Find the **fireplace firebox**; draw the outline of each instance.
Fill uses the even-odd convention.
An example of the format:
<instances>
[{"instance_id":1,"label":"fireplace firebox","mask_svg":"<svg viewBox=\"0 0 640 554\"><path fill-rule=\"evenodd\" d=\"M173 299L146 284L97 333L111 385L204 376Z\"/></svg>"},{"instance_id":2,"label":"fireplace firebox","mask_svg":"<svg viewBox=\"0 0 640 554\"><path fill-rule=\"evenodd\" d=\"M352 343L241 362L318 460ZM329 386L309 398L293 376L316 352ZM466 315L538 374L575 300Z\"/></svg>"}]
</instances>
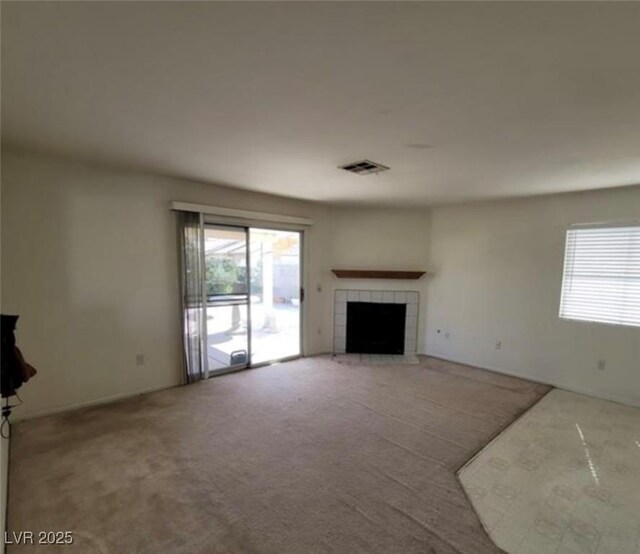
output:
<instances>
[{"instance_id":1,"label":"fireplace firebox","mask_svg":"<svg viewBox=\"0 0 640 554\"><path fill-rule=\"evenodd\" d=\"M347 302L346 331L346 353L393 354L403 354L405 347L405 332L406 304L366 302Z\"/></svg>"}]
</instances>

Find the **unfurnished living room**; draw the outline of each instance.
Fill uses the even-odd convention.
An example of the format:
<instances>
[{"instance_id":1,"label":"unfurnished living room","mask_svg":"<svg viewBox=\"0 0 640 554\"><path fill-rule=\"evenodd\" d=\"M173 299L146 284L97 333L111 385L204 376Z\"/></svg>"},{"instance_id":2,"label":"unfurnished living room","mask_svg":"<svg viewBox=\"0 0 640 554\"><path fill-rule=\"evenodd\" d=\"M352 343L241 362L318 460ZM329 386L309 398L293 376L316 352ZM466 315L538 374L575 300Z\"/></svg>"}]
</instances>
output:
<instances>
[{"instance_id":1,"label":"unfurnished living room","mask_svg":"<svg viewBox=\"0 0 640 554\"><path fill-rule=\"evenodd\" d=\"M5 553L119 554L640 554L640 2L167 1L1 1L1 293L2 377L1 498L2 548Z\"/></svg>"}]
</instances>

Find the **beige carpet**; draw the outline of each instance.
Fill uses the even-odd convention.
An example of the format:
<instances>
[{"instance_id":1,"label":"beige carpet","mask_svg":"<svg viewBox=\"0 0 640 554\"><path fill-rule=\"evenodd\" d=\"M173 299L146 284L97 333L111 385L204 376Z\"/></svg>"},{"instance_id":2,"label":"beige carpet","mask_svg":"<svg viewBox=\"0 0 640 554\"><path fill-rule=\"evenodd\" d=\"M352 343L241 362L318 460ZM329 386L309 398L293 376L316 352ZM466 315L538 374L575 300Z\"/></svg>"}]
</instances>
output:
<instances>
[{"instance_id":1,"label":"beige carpet","mask_svg":"<svg viewBox=\"0 0 640 554\"><path fill-rule=\"evenodd\" d=\"M196 385L159 392L100 407L25 422L15 426L11 447L9 531L72 530L76 540L72 547L12 546L7 552L110 553L207 553L458 553L478 554L499 552L486 535L455 477L455 471L504 427L547 392L549 387L433 359L421 358L421 365L371 366L337 364L328 357L316 357L220 377Z\"/></svg>"}]
</instances>

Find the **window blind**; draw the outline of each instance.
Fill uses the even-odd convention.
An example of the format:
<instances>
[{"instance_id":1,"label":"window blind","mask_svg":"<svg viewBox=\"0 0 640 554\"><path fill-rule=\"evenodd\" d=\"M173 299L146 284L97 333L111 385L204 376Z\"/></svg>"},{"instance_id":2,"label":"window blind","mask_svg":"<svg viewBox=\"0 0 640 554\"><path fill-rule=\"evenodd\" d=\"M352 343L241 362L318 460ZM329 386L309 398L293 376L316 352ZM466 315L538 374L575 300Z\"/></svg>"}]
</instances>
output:
<instances>
[{"instance_id":1,"label":"window blind","mask_svg":"<svg viewBox=\"0 0 640 554\"><path fill-rule=\"evenodd\" d=\"M568 319L634 326L640 326L640 224L627 224L586 227L576 226L567 231L566 240L563 281L559 317Z\"/></svg>"}]
</instances>

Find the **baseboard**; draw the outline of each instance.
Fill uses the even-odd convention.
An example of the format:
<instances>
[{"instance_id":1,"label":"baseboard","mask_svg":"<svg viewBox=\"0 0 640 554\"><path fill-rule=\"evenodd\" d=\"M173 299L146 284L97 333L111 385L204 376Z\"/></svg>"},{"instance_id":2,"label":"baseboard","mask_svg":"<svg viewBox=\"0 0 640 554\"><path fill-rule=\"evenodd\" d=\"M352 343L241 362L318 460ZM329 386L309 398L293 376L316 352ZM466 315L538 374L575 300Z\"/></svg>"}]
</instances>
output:
<instances>
[{"instance_id":1,"label":"baseboard","mask_svg":"<svg viewBox=\"0 0 640 554\"><path fill-rule=\"evenodd\" d=\"M426 353L417 353L421 355L470 366L501 374L507 375L554 387L572 392L636 407L640 407L640 402L632 399L608 394L596 394L592 391L551 380L543 380L537 377L498 368L479 365L470 360L465 360ZM176 384L169 386L153 387L83 402L22 415L14 417L14 422L18 422L77 409L104 404L170 388L181 385ZM304 357L311 357L332 355L332 352L319 352Z\"/></svg>"},{"instance_id":2,"label":"baseboard","mask_svg":"<svg viewBox=\"0 0 640 554\"><path fill-rule=\"evenodd\" d=\"M165 390L179 386L179 384L169 386L153 387L106 397L91 400L50 409L29 413L15 417L14 422L18 422L74 410L87 407L110 403L115 401L122 400L149 393Z\"/></svg>"},{"instance_id":3,"label":"baseboard","mask_svg":"<svg viewBox=\"0 0 640 554\"><path fill-rule=\"evenodd\" d=\"M559 389L583 395L606 400L634 407L640 407L640 401L633 399L605 393L601 394L597 394L593 391L551 380L544 380L533 376L493 367L481 366L471 361L458 359L430 354L423 354L426 356L479 368L485 370L520 378L541 384L552 386Z\"/></svg>"},{"instance_id":4,"label":"baseboard","mask_svg":"<svg viewBox=\"0 0 640 554\"><path fill-rule=\"evenodd\" d=\"M69 411L82 408L104 404L137 396L144 394L155 392L181 386L179 382L175 384L168 386L153 387L111 396L91 400L59 407L14 416L13 420L15 423L23 421ZM324 353L316 353L303 357L310 357L324 355ZM328 352L325 354L329 355L332 353Z\"/></svg>"}]
</instances>

